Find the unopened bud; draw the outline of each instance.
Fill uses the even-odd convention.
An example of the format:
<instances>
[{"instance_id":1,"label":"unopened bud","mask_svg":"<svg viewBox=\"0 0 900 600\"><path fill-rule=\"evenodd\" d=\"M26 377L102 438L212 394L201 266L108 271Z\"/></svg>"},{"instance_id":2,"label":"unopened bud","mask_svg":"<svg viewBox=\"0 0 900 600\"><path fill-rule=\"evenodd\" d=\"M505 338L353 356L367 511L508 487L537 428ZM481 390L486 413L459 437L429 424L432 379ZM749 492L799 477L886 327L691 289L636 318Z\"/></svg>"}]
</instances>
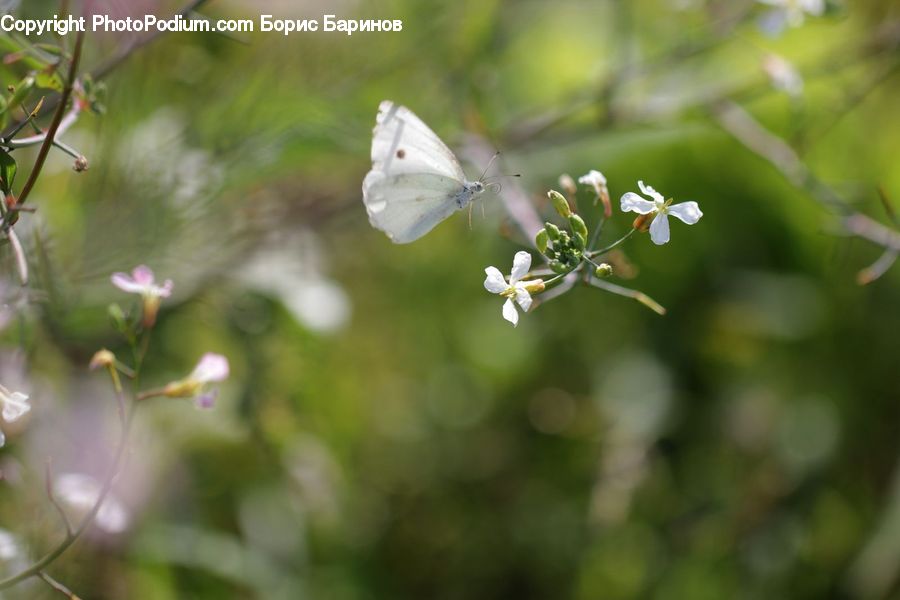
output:
<instances>
[{"instance_id":1,"label":"unopened bud","mask_svg":"<svg viewBox=\"0 0 900 600\"><path fill-rule=\"evenodd\" d=\"M566 174L562 174L559 178L558 182L560 186L564 191L567 194L574 197L577 193L577 187L574 179L570 175Z\"/></svg>"},{"instance_id":2,"label":"unopened bud","mask_svg":"<svg viewBox=\"0 0 900 600\"><path fill-rule=\"evenodd\" d=\"M633 228L639 231L644 232L649 230L650 225L652 218L656 215L653 213L647 213L649 214L639 215L633 222Z\"/></svg>"},{"instance_id":3,"label":"unopened bud","mask_svg":"<svg viewBox=\"0 0 900 600\"><path fill-rule=\"evenodd\" d=\"M596 267L594 274L597 278L607 278L613 274L613 270L612 266L607 263L602 263Z\"/></svg>"},{"instance_id":4,"label":"unopened bud","mask_svg":"<svg viewBox=\"0 0 900 600\"><path fill-rule=\"evenodd\" d=\"M584 236L579 232L575 232L573 240L573 245L575 249L580 253L584 251L586 246L586 240Z\"/></svg>"},{"instance_id":5,"label":"unopened bud","mask_svg":"<svg viewBox=\"0 0 900 600\"><path fill-rule=\"evenodd\" d=\"M585 240L588 238L588 230L585 223L579 215L573 214L568 217L570 224L572 227L573 232L579 234L583 236Z\"/></svg>"},{"instance_id":6,"label":"unopened bud","mask_svg":"<svg viewBox=\"0 0 900 600\"><path fill-rule=\"evenodd\" d=\"M525 284L525 290L531 294L535 294L543 292L545 288L544 282L538 279L538 280L524 282Z\"/></svg>"},{"instance_id":7,"label":"unopened bud","mask_svg":"<svg viewBox=\"0 0 900 600\"><path fill-rule=\"evenodd\" d=\"M89 369L94 370L100 367L109 367L115 364L115 355L110 351L106 349L102 349L94 354L89 364Z\"/></svg>"},{"instance_id":8,"label":"unopened bud","mask_svg":"<svg viewBox=\"0 0 900 600\"><path fill-rule=\"evenodd\" d=\"M120 306L114 303L108 307L108 313L113 324L118 331L124 331L126 324L126 317L124 312Z\"/></svg>"},{"instance_id":9,"label":"unopened bud","mask_svg":"<svg viewBox=\"0 0 900 600\"><path fill-rule=\"evenodd\" d=\"M535 238L535 244L537 248L542 254L546 254L547 248L549 241L549 236L546 229L541 229L537 234Z\"/></svg>"},{"instance_id":10,"label":"unopened bud","mask_svg":"<svg viewBox=\"0 0 900 600\"><path fill-rule=\"evenodd\" d=\"M549 266L551 270L555 273L559 274L563 274L568 273L570 269L559 260L555 259L550 261Z\"/></svg>"},{"instance_id":11,"label":"unopened bud","mask_svg":"<svg viewBox=\"0 0 900 600\"><path fill-rule=\"evenodd\" d=\"M559 240L561 232L559 228L555 225L549 222L545 223L545 229L550 239L555 242Z\"/></svg>"},{"instance_id":12,"label":"unopened bud","mask_svg":"<svg viewBox=\"0 0 900 600\"><path fill-rule=\"evenodd\" d=\"M572 213L571 208L568 202L564 196L555 190L551 190L548 192L548 196L558 214L563 217L569 217Z\"/></svg>"},{"instance_id":13,"label":"unopened bud","mask_svg":"<svg viewBox=\"0 0 900 600\"><path fill-rule=\"evenodd\" d=\"M82 155L75 159L73 166L73 170L76 172L83 172L89 169L89 163L87 158Z\"/></svg>"}]
</instances>

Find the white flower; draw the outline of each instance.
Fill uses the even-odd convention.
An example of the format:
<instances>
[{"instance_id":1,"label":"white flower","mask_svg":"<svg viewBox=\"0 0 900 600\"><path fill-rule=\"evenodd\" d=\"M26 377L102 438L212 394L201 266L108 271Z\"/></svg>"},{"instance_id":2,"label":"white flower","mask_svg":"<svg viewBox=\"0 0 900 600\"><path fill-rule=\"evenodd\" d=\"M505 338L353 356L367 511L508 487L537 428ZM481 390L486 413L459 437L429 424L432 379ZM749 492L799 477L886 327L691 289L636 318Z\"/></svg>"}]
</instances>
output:
<instances>
[{"instance_id":1,"label":"white flower","mask_svg":"<svg viewBox=\"0 0 900 600\"><path fill-rule=\"evenodd\" d=\"M28 401L29 395L19 392L11 392L0 384L0 405L2 405L2 418L7 422L14 422L30 411L31 407ZM0 448L5 444L5 435L0 430Z\"/></svg>"},{"instance_id":2,"label":"white flower","mask_svg":"<svg viewBox=\"0 0 900 600\"><path fill-rule=\"evenodd\" d=\"M801 95L803 90L803 80L800 74L790 62L775 54L768 54L763 58L762 67L769 78L772 85L776 90L782 91L793 97L797 97Z\"/></svg>"},{"instance_id":3,"label":"white flower","mask_svg":"<svg viewBox=\"0 0 900 600\"><path fill-rule=\"evenodd\" d=\"M607 184L607 179L602 173L596 170L590 170L586 175L579 177L578 182L584 185L592 186L597 196L602 202L604 206L604 216L608 219L611 215L611 206Z\"/></svg>"},{"instance_id":4,"label":"white flower","mask_svg":"<svg viewBox=\"0 0 900 600\"><path fill-rule=\"evenodd\" d=\"M83 474L75 473L64 473L57 477L53 486L54 494L65 503L77 519L82 519L87 515L99 499L102 488L101 484L94 478ZM108 494L96 515L94 523L100 528L108 533L120 533L126 529L130 520L129 512L112 494Z\"/></svg>"},{"instance_id":5,"label":"white flower","mask_svg":"<svg viewBox=\"0 0 900 600\"><path fill-rule=\"evenodd\" d=\"M601 194L601 190L605 189L607 185L607 181L605 177L601 172L594 170L590 170L586 175L579 177L578 181L579 183L593 187L599 197Z\"/></svg>"},{"instance_id":6,"label":"white flower","mask_svg":"<svg viewBox=\"0 0 900 600\"><path fill-rule=\"evenodd\" d=\"M786 25L797 27L803 24L806 14L813 16L821 16L825 11L825 0L757 0L758 2L775 7L763 17L761 25L764 31L774 35L780 33Z\"/></svg>"},{"instance_id":7,"label":"white flower","mask_svg":"<svg viewBox=\"0 0 900 600\"><path fill-rule=\"evenodd\" d=\"M508 283L498 269L492 266L485 269L486 277L484 284L485 289L492 293L500 295L506 298L502 311L503 318L516 326L518 322L518 313L515 307L516 302L526 313L532 304L531 292L541 292L545 286L541 279L536 279L525 281L520 281L529 271L532 259L528 252L522 251L516 253Z\"/></svg>"},{"instance_id":8,"label":"white flower","mask_svg":"<svg viewBox=\"0 0 900 600\"><path fill-rule=\"evenodd\" d=\"M667 215L672 215L687 224L696 224L703 215L697 203L693 201L672 205L665 201L664 197L651 187L639 180L638 184L642 192L654 200L650 201L633 192L628 192L621 197L621 209L625 212L635 212L643 215L652 213L656 214L650 226L650 233L652 241L659 246L666 243L670 240L669 227Z\"/></svg>"},{"instance_id":9,"label":"white flower","mask_svg":"<svg viewBox=\"0 0 900 600\"><path fill-rule=\"evenodd\" d=\"M29 395L19 392L12 392L0 385L0 404L2 404L2 416L5 421L10 422L14 422L29 411L32 408L28 402Z\"/></svg>"},{"instance_id":10,"label":"white flower","mask_svg":"<svg viewBox=\"0 0 900 600\"><path fill-rule=\"evenodd\" d=\"M0 529L0 561L6 562L14 559L22 555L22 551L21 544L17 536L4 529Z\"/></svg>"}]
</instances>

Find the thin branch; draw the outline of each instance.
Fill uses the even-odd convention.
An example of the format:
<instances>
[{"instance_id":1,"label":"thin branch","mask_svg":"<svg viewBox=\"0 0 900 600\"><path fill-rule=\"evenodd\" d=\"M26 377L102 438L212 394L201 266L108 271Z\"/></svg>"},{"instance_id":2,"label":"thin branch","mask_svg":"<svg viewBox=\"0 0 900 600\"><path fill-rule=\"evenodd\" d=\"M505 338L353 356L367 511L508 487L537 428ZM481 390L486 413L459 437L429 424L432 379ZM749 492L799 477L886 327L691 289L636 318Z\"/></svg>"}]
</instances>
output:
<instances>
[{"instance_id":1,"label":"thin branch","mask_svg":"<svg viewBox=\"0 0 900 600\"><path fill-rule=\"evenodd\" d=\"M74 531L63 539L55 548L29 567L12 576L0 580L0 590L8 588L26 579L37 576L76 542L92 523L110 492L120 467L128 441L134 416L136 411L137 403L132 403L128 410L110 468L104 481L96 502Z\"/></svg>"},{"instance_id":2,"label":"thin branch","mask_svg":"<svg viewBox=\"0 0 900 600\"><path fill-rule=\"evenodd\" d=\"M887 249L900 252L900 233L890 229L865 215L857 213L846 218L841 221L842 226L850 233L857 236L868 240Z\"/></svg>"},{"instance_id":3,"label":"thin branch","mask_svg":"<svg viewBox=\"0 0 900 600\"><path fill-rule=\"evenodd\" d=\"M618 295L636 300L648 308L660 315L665 315L667 311L664 307L647 295L640 291L628 288L597 279L593 279L588 283L590 285Z\"/></svg>"},{"instance_id":4,"label":"thin branch","mask_svg":"<svg viewBox=\"0 0 900 600\"><path fill-rule=\"evenodd\" d=\"M55 134L57 136L64 134L76 121L82 110L81 103L76 101L73 105L72 109L62 118ZM40 134L24 138L15 139L11 139L5 144L10 148L18 148L35 145L44 142L49 135L49 131Z\"/></svg>"},{"instance_id":5,"label":"thin branch","mask_svg":"<svg viewBox=\"0 0 900 600\"><path fill-rule=\"evenodd\" d=\"M60 593L71 600L80 600L78 596L61 583L56 580L44 571L41 571L36 575L40 578L56 591Z\"/></svg>"},{"instance_id":6,"label":"thin branch","mask_svg":"<svg viewBox=\"0 0 900 600\"><path fill-rule=\"evenodd\" d=\"M857 275L857 283L860 285L866 285L875 281L885 274L896 261L898 257L898 251L892 249L888 249L883 252L879 259L869 266L861 270Z\"/></svg>"},{"instance_id":7,"label":"thin branch","mask_svg":"<svg viewBox=\"0 0 900 600\"><path fill-rule=\"evenodd\" d=\"M54 139L65 115L66 106L74 88L85 36L83 32L78 33L66 84L61 96L53 119L41 146L33 168L17 200L17 206L24 205L42 170ZM17 215L13 215L14 223Z\"/></svg>"},{"instance_id":8,"label":"thin branch","mask_svg":"<svg viewBox=\"0 0 900 600\"><path fill-rule=\"evenodd\" d=\"M45 467L45 482L46 494L52 506L56 509L64 524L67 537L71 537L73 533L70 521L64 510L56 499L53 492L52 477L51 461L48 457Z\"/></svg>"}]
</instances>

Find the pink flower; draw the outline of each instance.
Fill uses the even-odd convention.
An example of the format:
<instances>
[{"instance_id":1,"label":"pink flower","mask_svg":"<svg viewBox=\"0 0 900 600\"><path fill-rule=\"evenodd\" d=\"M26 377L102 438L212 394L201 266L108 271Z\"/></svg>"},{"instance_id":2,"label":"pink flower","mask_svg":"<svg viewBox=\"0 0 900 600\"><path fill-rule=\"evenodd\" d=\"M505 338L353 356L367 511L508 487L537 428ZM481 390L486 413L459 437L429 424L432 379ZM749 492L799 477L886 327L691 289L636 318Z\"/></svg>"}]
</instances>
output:
<instances>
[{"instance_id":1,"label":"pink flower","mask_svg":"<svg viewBox=\"0 0 900 600\"><path fill-rule=\"evenodd\" d=\"M127 274L119 272L112 275L111 278L113 285L126 292L139 294L146 298L149 297L166 298L170 296L173 286L173 282L169 279L165 280L162 286L156 285L153 271L148 267L144 265L139 265L133 269L131 277Z\"/></svg>"},{"instance_id":2,"label":"pink flower","mask_svg":"<svg viewBox=\"0 0 900 600\"><path fill-rule=\"evenodd\" d=\"M166 298L171 295L173 284L172 279L166 279L161 286L156 284L153 271L145 265L139 265L133 269L131 276L125 273L118 272L111 275L111 282L120 289L128 293L141 294L144 304L143 323L145 327L152 327L155 323L161 298Z\"/></svg>"},{"instance_id":3,"label":"pink flower","mask_svg":"<svg viewBox=\"0 0 900 600\"><path fill-rule=\"evenodd\" d=\"M215 388L210 389L210 384L224 381L229 376L230 370L228 361L225 356L214 353L205 353L192 372L184 379L169 383L163 390L164 395L170 397L194 397L196 405L200 408L212 408L219 391Z\"/></svg>"}]
</instances>

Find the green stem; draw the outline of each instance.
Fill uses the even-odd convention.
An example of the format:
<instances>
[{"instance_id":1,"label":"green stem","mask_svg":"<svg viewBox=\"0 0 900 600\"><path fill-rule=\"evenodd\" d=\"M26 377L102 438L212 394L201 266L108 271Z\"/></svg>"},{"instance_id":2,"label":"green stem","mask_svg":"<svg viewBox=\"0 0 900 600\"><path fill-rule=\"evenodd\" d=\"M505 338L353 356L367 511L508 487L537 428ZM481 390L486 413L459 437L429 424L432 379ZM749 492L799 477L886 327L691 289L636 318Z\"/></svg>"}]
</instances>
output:
<instances>
[{"instance_id":1,"label":"green stem","mask_svg":"<svg viewBox=\"0 0 900 600\"><path fill-rule=\"evenodd\" d=\"M594 258L610 251L626 241L637 231L634 227L628 233L608 246L607 247L589 252L585 256L588 258Z\"/></svg>"}]
</instances>

